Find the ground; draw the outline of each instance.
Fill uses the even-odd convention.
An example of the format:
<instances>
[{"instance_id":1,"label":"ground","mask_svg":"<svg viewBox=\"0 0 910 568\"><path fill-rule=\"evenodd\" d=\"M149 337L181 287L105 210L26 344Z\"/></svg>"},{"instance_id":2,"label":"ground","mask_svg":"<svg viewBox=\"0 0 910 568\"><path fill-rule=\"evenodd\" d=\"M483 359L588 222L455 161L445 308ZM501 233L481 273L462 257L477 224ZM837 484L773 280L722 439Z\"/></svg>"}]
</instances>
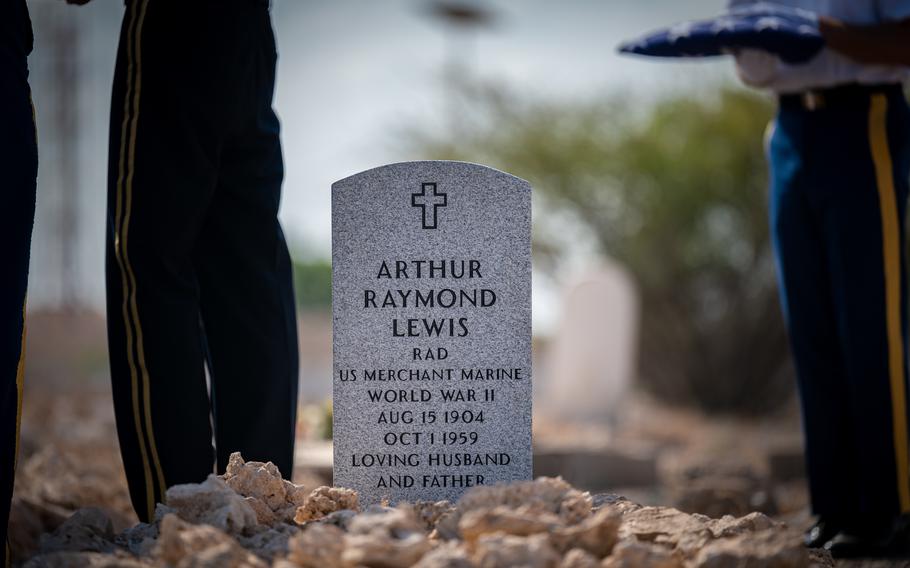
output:
<instances>
[{"instance_id":1,"label":"ground","mask_svg":"<svg viewBox=\"0 0 910 568\"><path fill-rule=\"evenodd\" d=\"M798 537L809 521L795 414L788 408L779 416L758 420L707 418L696 412L669 409L637 396L631 399L621 420L610 427L556 423L539 416L535 426L536 475L562 475L578 488L556 479L469 495L456 505L423 503L393 509L383 508L357 512L356 495L328 488L325 443L318 442L324 408L317 404L303 409L299 435L303 442L292 484L265 464L243 464L239 456L227 478L172 490L153 525L138 525L130 506L118 450L107 378L83 373L78 381L64 381L65 373L50 364L36 348L25 397L20 458L9 532L13 562L33 566L275 566L406 566L419 561L420 566L619 566L831 566L830 558L805 552ZM88 351L76 345L68 367L98 367ZM840 563L844 566L910 566L909 562ZM99 331L70 329L68 335L79 338ZM66 341L45 337L42 344L60 347Z\"/></svg>"}]
</instances>

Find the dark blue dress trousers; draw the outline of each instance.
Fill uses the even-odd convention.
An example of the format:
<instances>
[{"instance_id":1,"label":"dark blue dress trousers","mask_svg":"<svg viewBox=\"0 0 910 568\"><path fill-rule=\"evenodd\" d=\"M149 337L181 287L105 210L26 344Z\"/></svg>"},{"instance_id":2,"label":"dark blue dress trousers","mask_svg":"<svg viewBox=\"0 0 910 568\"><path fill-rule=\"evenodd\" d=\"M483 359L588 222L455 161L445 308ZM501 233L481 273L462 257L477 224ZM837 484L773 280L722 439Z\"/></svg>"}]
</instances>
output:
<instances>
[{"instance_id":1,"label":"dark blue dress trousers","mask_svg":"<svg viewBox=\"0 0 910 568\"><path fill-rule=\"evenodd\" d=\"M908 469L907 356L907 281L904 261L906 204L910 166L910 116L900 85L890 85L845 98L839 103L810 110L797 105L781 105L770 140L771 186L771 225L777 257L782 302L798 374L811 500L814 513L854 524L892 517L910 511L910 473Z\"/></svg>"}]
</instances>

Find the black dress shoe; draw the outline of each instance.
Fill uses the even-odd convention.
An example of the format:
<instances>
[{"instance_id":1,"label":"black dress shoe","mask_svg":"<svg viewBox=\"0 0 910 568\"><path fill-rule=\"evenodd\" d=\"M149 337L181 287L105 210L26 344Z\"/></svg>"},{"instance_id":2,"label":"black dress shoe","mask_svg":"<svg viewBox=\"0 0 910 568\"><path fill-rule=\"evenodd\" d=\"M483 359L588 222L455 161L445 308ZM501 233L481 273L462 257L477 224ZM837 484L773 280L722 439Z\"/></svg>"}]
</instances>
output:
<instances>
[{"instance_id":1,"label":"black dress shoe","mask_svg":"<svg viewBox=\"0 0 910 568\"><path fill-rule=\"evenodd\" d=\"M852 531L845 530L840 532L823 546L835 558L906 558L910 552L910 543L906 524L902 522L889 523L883 528Z\"/></svg>"},{"instance_id":2,"label":"black dress shoe","mask_svg":"<svg viewBox=\"0 0 910 568\"><path fill-rule=\"evenodd\" d=\"M821 548L839 533L841 529L840 524L821 515L816 522L804 535L804 542L806 547L811 548Z\"/></svg>"}]
</instances>

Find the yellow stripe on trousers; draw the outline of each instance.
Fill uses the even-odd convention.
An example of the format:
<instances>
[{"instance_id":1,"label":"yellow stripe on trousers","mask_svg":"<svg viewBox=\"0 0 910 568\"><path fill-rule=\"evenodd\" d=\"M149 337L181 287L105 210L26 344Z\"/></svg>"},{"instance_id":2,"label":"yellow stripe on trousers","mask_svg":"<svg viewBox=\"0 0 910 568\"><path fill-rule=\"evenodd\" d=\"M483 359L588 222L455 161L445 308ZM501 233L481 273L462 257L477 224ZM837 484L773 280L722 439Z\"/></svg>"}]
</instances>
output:
<instances>
[{"instance_id":1,"label":"yellow stripe on trousers","mask_svg":"<svg viewBox=\"0 0 910 568\"><path fill-rule=\"evenodd\" d=\"M155 500L153 466L158 488L163 497L166 486L157 453L151 419L149 395L149 376L145 362L141 331L136 300L136 279L129 261L127 247L129 223L132 200L132 185L135 166L135 143L141 85L141 36L148 0L144 0L131 6L127 32L127 55L126 88L121 135L118 178L116 187L114 252L121 275L123 300L122 309L127 340L127 359L130 370L133 413L145 478L148 518L154 517ZM138 346L138 369L134 347L133 324L136 328L136 342ZM141 390L145 420L140 409L140 390Z\"/></svg>"},{"instance_id":2,"label":"yellow stripe on trousers","mask_svg":"<svg viewBox=\"0 0 910 568\"><path fill-rule=\"evenodd\" d=\"M136 43L136 58L135 93L128 161L128 173L126 183L126 199L122 235L124 262L131 282L131 308L136 327L138 356L141 374L143 381L143 392L145 416L145 422L152 460L158 478L159 488L162 498L167 488L157 451L152 425L150 395L150 381L145 359L143 334L138 312L137 301L137 288L136 279L129 260L128 249L128 236L132 199L132 188L135 169L135 156L136 130L139 111L139 101L141 93L142 71L141 40L144 20L149 0L143 0L138 25Z\"/></svg>"},{"instance_id":3,"label":"yellow stripe on trousers","mask_svg":"<svg viewBox=\"0 0 910 568\"><path fill-rule=\"evenodd\" d=\"M21 340L20 355L17 367L16 383L17 385L17 411L15 441L15 450L13 466L13 472L17 469L21 428L22 406L24 391L24 378L27 330L26 316L27 294L23 301L22 312L22 335ZM29 103L31 107L34 133L36 146L37 149L38 138L36 114L35 106L31 96L31 91L29 91Z\"/></svg>"},{"instance_id":4,"label":"yellow stripe on trousers","mask_svg":"<svg viewBox=\"0 0 910 568\"><path fill-rule=\"evenodd\" d=\"M900 229L893 177L892 161L887 138L886 120L888 103L885 94L875 94L871 100L869 115L869 139L876 177L881 213L884 267L889 379L892 405L892 420L898 494L902 513L910 512L910 468L908 464L908 446L904 350L901 323L901 286Z\"/></svg>"},{"instance_id":5,"label":"yellow stripe on trousers","mask_svg":"<svg viewBox=\"0 0 910 568\"><path fill-rule=\"evenodd\" d=\"M17 468L21 427L22 408L24 389L24 377L27 329L25 317L26 311L26 302L24 300L22 310L22 332L20 354L17 366L16 382L17 390L17 408L15 438L15 449L13 465L14 473Z\"/></svg>"},{"instance_id":6,"label":"yellow stripe on trousers","mask_svg":"<svg viewBox=\"0 0 910 568\"><path fill-rule=\"evenodd\" d=\"M22 314L22 333L19 359L17 365L16 381L17 393L17 408L15 434L14 454L13 461L13 473L17 468L20 443L22 408L24 389L24 376L25 364L26 342L27 333L25 316L26 310L26 301L23 301ZM4 566L11 566L11 554L8 539L4 544Z\"/></svg>"},{"instance_id":7,"label":"yellow stripe on trousers","mask_svg":"<svg viewBox=\"0 0 910 568\"><path fill-rule=\"evenodd\" d=\"M23 301L22 312L22 333L19 359L17 365L16 381L17 391L17 406L13 464L13 473L17 470L21 433L22 409L24 394L24 379L27 330L26 315L27 296ZM34 133L36 146L38 141L36 110L29 90L29 103L31 107ZM10 551L8 540L4 544L4 566L11 566Z\"/></svg>"}]
</instances>

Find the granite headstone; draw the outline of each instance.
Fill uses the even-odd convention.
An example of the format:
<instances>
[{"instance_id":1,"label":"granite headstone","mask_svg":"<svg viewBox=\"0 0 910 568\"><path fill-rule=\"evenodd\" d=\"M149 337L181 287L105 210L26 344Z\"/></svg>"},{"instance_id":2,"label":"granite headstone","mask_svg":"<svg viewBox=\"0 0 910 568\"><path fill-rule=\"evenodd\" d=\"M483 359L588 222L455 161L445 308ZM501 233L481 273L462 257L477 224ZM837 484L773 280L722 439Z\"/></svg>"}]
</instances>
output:
<instances>
[{"instance_id":1,"label":"granite headstone","mask_svg":"<svg viewBox=\"0 0 910 568\"><path fill-rule=\"evenodd\" d=\"M526 181L488 167L461 162L423 161L385 165L336 182L332 187L334 406L334 484L359 490L362 503L454 499L470 487L530 479L532 470L531 439L531 187Z\"/></svg>"}]
</instances>

